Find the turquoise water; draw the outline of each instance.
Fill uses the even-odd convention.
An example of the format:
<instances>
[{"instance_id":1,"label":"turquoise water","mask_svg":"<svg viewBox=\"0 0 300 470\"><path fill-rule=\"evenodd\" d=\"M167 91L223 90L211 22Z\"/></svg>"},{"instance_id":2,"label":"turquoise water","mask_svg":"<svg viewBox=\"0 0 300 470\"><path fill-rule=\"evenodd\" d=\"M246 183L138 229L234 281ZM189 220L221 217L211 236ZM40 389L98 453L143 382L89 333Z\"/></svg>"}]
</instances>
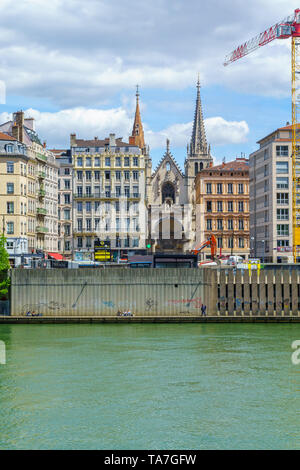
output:
<instances>
[{"instance_id":1,"label":"turquoise water","mask_svg":"<svg viewBox=\"0 0 300 470\"><path fill-rule=\"evenodd\" d=\"M0 340L5 341L7 349L7 365L0 365L0 449L220 449L299 449L299 410L300 366L293 366L291 360L291 342L300 338L300 325L211 324L169 325L0 325Z\"/></svg>"}]
</instances>

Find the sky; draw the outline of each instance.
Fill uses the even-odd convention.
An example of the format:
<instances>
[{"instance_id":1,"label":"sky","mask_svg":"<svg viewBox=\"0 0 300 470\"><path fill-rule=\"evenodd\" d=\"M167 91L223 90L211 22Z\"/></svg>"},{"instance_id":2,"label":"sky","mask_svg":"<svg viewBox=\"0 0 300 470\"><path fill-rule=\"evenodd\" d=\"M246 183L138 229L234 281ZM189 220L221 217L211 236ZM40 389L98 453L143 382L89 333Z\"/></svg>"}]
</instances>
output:
<instances>
[{"instance_id":1,"label":"sky","mask_svg":"<svg viewBox=\"0 0 300 470\"><path fill-rule=\"evenodd\" d=\"M197 78L200 74L201 93L207 138L216 162L227 161L256 150L258 140L291 120L291 40L277 40L227 67L223 65L225 56L239 45L291 14L300 4L295 0L225 0L151 0L44 0L0 0L0 123L10 120L12 112L22 109L27 117L35 117L38 134L49 148L68 148L70 132L81 138L104 138L113 132L127 141L132 129L135 107L136 83L140 86L141 111L146 141L149 145L154 167L164 154L166 139L170 139L171 152L183 169L187 145L190 141L195 107Z\"/></svg>"}]
</instances>

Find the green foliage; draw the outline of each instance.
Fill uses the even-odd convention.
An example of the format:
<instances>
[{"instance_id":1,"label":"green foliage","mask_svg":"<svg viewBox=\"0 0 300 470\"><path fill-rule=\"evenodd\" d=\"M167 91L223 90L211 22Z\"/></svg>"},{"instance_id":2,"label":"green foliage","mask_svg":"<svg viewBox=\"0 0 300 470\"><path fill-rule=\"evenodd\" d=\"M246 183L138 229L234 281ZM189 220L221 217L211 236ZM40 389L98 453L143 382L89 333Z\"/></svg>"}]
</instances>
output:
<instances>
[{"instance_id":1,"label":"green foliage","mask_svg":"<svg viewBox=\"0 0 300 470\"><path fill-rule=\"evenodd\" d=\"M0 271L5 271L9 269L10 269L9 257L8 253L6 249L6 239L3 233L0 237Z\"/></svg>"},{"instance_id":2,"label":"green foliage","mask_svg":"<svg viewBox=\"0 0 300 470\"><path fill-rule=\"evenodd\" d=\"M9 295L8 295L10 283L10 279L8 278L1 282L0 283L0 300L8 300Z\"/></svg>"}]
</instances>

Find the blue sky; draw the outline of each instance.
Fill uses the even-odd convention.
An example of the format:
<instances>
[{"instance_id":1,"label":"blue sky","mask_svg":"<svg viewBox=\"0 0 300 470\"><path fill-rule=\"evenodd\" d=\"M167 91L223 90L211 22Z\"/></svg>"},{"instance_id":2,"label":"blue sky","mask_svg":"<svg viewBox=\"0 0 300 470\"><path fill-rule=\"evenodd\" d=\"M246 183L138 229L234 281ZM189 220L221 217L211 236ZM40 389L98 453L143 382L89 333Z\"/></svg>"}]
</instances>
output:
<instances>
[{"instance_id":1,"label":"blue sky","mask_svg":"<svg viewBox=\"0 0 300 470\"><path fill-rule=\"evenodd\" d=\"M256 141L291 119L290 89L290 41L276 41L228 67L223 67L224 56L232 51L236 46L292 13L298 5L295 0L252 0L250 5L240 0L212 0L208 2L201 0L154 0L150 3L139 0L51 0L15 0L13 9L10 0L0 0L0 78L6 85L6 104L0 104L0 121L6 120L11 112L22 109L29 115L36 118L36 126L42 140L47 140L48 147L67 148L70 133L74 132L82 138L104 137L113 132L127 139L132 127L135 104L135 85L139 83L141 90L141 108L147 142L150 146L154 167L163 154L166 138L170 139L172 153L183 168L186 146L190 138L195 106L197 76L200 72L202 101L208 139L217 162L225 157L227 161L243 153L247 155L256 148Z\"/></svg>"}]
</instances>

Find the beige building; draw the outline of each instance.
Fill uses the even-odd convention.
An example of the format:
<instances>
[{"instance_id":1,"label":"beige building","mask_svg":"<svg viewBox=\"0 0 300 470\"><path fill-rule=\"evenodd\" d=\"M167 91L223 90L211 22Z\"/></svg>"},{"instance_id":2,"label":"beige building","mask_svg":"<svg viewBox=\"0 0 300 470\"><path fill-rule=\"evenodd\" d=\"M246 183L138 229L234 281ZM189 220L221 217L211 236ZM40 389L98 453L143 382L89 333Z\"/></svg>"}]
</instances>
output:
<instances>
[{"instance_id":1,"label":"beige building","mask_svg":"<svg viewBox=\"0 0 300 470\"><path fill-rule=\"evenodd\" d=\"M292 260L292 141L292 126L288 125L278 129L259 141L259 149L250 155L250 223L251 255L262 259L266 262L280 262L285 263Z\"/></svg>"},{"instance_id":2,"label":"beige building","mask_svg":"<svg viewBox=\"0 0 300 470\"><path fill-rule=\"evenodd\" d=\"M207 240L212 233L216 238L217 242L218 254L222 253L223 256L238 255L246 259L248 258L250 249L249 230L249 165L248 160L242 158L238 158L234 161L204 169L197 174L196 179L196 235L197 245ZM210 258L210 248L204 248L202 258L206 259Z\"/></svg>"},{"instance_id":3,"label":"beige building","mask_svg":"<svg viewBox=\"0 0 300 470\"><path fill-rule=\"evenodd\" d=\"M9 255L11 264L14 266L21 264L22 256L28 252L27 221L27 209L28 205L27 192L27 169L28 159L26 146L11 136L0 132L0 228L0 232L5 234L7 241L7 248Z\"/></svg>"},{"instance_id":4,"label":"beige building","mask_svg":"<svg viewBox=\"0 0 300 470\"><path fill-rule=\"evenodd\" d=\"M33 252L40 251L45 253L52 252L57 252L58 245L57 224L58 215L57 211L58 197L58 166L52 153L46 149L46 144L42 144L35 130L34 118L24 118L24 112L20 111L13 114L13 120L0 125L0 131L9 135L26 147L28 160L25 171L27 180L25 186L27 223L26 224L26 234L28 241L28 251Z\"/></svg>"}]
</instances>

